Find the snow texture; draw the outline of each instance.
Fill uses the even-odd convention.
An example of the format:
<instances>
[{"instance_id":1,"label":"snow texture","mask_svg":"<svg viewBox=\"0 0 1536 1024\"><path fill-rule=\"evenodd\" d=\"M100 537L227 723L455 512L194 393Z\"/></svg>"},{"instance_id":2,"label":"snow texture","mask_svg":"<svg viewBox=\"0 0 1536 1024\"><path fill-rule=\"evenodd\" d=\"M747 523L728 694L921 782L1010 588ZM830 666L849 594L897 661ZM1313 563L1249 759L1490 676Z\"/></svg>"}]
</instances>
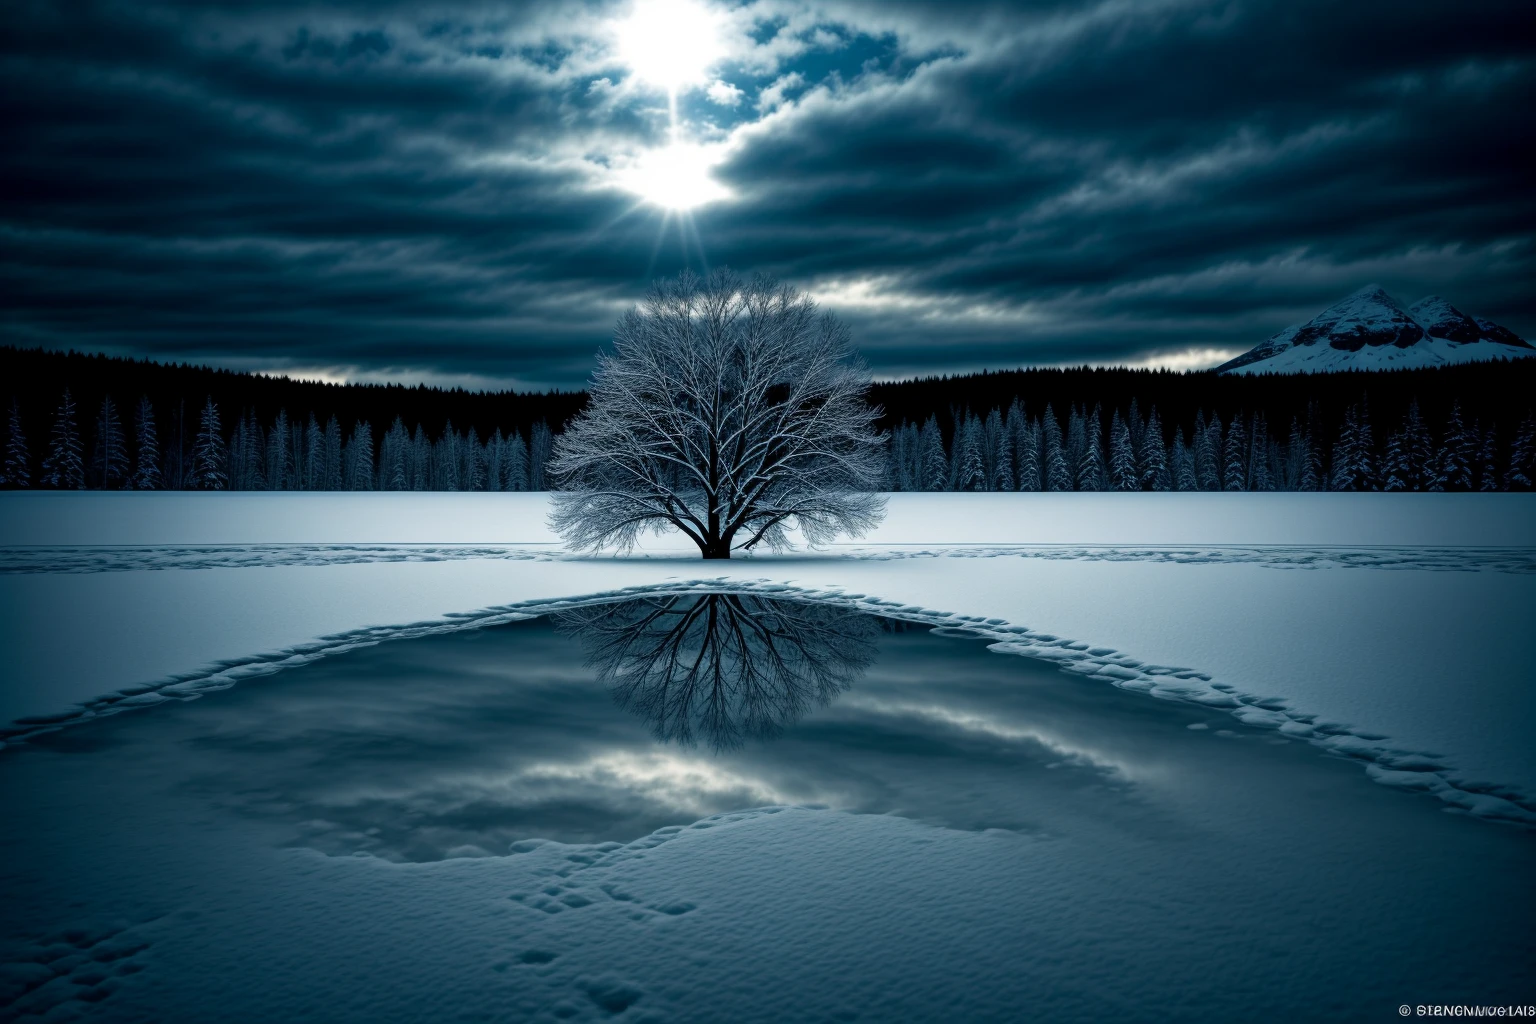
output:
<instances>
[{"instance_id":1,"label":"snow texture","mask_svg":"<svg viewBox=\"0 0 1536 1024\"><path fill-rule=\"evenodd\" d=\"M11 742L65 723L198 694L364 644L542 614L566 601L632 588L696 586L784 593L977 632L1008 653L1051 659L1069 671L1129 689L1215 708L1367 762L1381 781L1430 789L1459 809L1507 820L1531 821L1536 809L1536 756L1527 740L1536 712L1524 642L1536 601L1536 518L1522 495L893 495L888 523L866 542L807 556L761 557L704 567L658 543L647 558L569 558L548 548L542 495L329 496L325 495L5 495L0 518L9 548L0 561L0 606L6 613L8 659L0 709ZM380 531L440 544L378 545ZM113 545L108 551L81 547L93 534ZM60 623L73 623L84 643L60 634ZM200 568L164 573L156 565Z\"/></svg>"},{"instance_id":2,"label":"snow texture","mask_svg":"<svg viewBox=\"0 0 1536 1024\"><path fill-rule=\"evenodd\" d=\"M1217 368L1220 373L1316 373L1355 369L1373 370L1419 368L1534 355L1536 350L1508 329L1464 313L1439 296L1426 297L1406 310L1378 284L1367 285L1306 322L1289 327L1254 348Z\"/></svg>"}]
</instances>

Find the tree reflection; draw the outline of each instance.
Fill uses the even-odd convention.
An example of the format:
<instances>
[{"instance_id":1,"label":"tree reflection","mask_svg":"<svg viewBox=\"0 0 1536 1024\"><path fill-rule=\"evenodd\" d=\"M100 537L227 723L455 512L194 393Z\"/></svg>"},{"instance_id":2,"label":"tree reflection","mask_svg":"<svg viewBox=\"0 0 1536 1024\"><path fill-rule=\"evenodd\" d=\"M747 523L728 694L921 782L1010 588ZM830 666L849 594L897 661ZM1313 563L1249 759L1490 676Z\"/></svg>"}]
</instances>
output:
<instances>
[{"instance_id":1,"label":"tree reflection","mask_svg":"<svg viewBox=\"0 0 1536 1024\"><path fill-rule=\"evenodd\" d=\"M565 611L556 616L561 630L577 637L618 704L646 719L659 739L693 746L699 733L717 751L739 747L745 740L773 737L814 707L827 704L847 688L875 659L878 629L872 616L828 605L739 594L665 594Z\"/></svg>"}]
</instances>

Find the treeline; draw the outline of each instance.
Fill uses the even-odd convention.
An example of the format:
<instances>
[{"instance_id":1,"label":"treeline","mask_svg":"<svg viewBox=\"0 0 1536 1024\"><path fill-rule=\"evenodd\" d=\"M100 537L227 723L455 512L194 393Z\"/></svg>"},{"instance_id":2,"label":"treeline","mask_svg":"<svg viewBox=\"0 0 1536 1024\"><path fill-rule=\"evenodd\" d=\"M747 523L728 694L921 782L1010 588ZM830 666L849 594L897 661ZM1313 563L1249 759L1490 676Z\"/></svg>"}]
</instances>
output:
<instances>
[{"instance_id":1,"label":"treeline","mask_svg":"<svg viewBox=\"0 0 1536 1024\"><path fill-rule=\"evenodd\" d=\"M9 402L5 453L0 463L0 486L16 488L159 490L380 490L511 491L547 489L543 473L551 450L552 432L543 420L533 424L527 437L515 429L504 435L498 427L483 441L473 426L459 433L449 420L435 439L418 424L410 430L399 416L377 439L368 420L354 421L345 432L334 414L322 425L313 413L301 421L280 410L269 425L250 410L226 427L217 402L207 396L190 435L180 418L166 435L147 396L141 397L126 421L111 395L105 397L87 425L67 387L57 407L35 478L32 446L28 444L17 398Z\"/></svg>"},{"instance_id":2,"label":"treeline","mask_svg":"<svg viewBox=\"0 0 1536 1024\"><path fill-rule=\"evenodd\" d=\"M1036 417L1016 398L1005 411L995 407L985 416L956 412L947 449L937 416L893 427L889 438L887 487L897 491L1469 491L1530 490L1536 475L1536 417L1528 413L1508 446L1500 446L1497 427L1468 420L1454 401L1442 430L1432 432L1416 402L1412 402L1395 430L1377 432L1366 402L1346 410L1336 436L1329 438L1316 405L1281 431L1272 431L1263 413L1226 420L1197 409L1192 426L1165 428L1154 406L1144 419L1134 398L1125 411L1073 408L1062 417L1049 405Z\"/></svg>"},{"instance_id":3,"label":"treeline","mask_svg":"<svg viewBox=\"0 0 1536 1024\"><path fill-rule=\"evenodd\" d=\"M1536 359L1425 370L1297 376L1219 377L1213 374L1119 369L1036 369L876 384L870 393L890 434L888 486L895 490L1494 490L1531 488ZM408 490L541 490L552 438L587 401L582 392L516 393L383 385L326 384L100 356L0 348L5 437L0 486L133 489Z\"/></svg>"}]
</instances>

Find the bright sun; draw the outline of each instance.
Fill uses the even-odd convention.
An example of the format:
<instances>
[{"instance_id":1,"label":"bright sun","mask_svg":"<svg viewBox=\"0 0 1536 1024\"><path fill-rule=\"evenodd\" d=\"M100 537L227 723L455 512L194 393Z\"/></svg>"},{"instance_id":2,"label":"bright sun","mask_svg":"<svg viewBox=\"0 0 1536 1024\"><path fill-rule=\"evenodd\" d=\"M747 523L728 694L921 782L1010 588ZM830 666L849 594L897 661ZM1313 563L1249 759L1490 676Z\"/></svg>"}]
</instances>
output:
<instances>
[{"instance_id":1,"label":"bright sun","mask_svg":"<svg viewBox=\"0 0 1536 1024\"><path fill-rule=\"evenodd\" d=\"M637 0L630 16L616 26L619 55L637 78L672 93L684 87L703 83L711 66L723 56L719 16L697 0Z\"/></svg>"},{"instance_id":2,"label":"bright sun","mask_svg":"<svg viewBox=\"0 0 1536 1024\"><path fill-rule=\"evenodd\" d=\"M718 157L703 147L681 142L674 142L666 147L646 152L628 169L619 175L622 186L645 201L671 211L683 212L715 200L730 198L732 192L709 175Z\"/></svg>"}]
</instances>

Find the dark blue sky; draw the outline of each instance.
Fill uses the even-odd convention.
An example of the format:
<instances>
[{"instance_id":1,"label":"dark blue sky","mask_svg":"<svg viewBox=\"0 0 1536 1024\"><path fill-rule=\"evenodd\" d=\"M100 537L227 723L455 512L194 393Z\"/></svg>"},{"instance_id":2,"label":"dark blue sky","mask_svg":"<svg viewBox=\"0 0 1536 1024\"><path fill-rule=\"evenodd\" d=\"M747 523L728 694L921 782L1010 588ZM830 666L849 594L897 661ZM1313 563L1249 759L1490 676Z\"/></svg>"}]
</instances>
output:
<instances>
[{"instance_id":1,"label":"dark blue sky","mask_svg":"<svg viewBox=\"0 0 1536 1024\"><path fill-rule=\"evenodd\" d=\"M847 319L874 372L882 376L1073 362L1210 366L1373 280L1408 302L1434 291L1529 338L1536 333L1536 191L1530 187L1531 111L1536 100L1536 7L1519 2L1268 2L828 3L663 1L648 25L631 24L632 4L255 2L12 0L0 6L0 100L7 128L0 169L0 340L334 377L524 386L579 386L617 315L655 279L689 264L768 272L810 292ZM702 203L683 215L645 200L679 196ZM679 78L673 121L665 78Z\"/></svg>"}]
</instances>

